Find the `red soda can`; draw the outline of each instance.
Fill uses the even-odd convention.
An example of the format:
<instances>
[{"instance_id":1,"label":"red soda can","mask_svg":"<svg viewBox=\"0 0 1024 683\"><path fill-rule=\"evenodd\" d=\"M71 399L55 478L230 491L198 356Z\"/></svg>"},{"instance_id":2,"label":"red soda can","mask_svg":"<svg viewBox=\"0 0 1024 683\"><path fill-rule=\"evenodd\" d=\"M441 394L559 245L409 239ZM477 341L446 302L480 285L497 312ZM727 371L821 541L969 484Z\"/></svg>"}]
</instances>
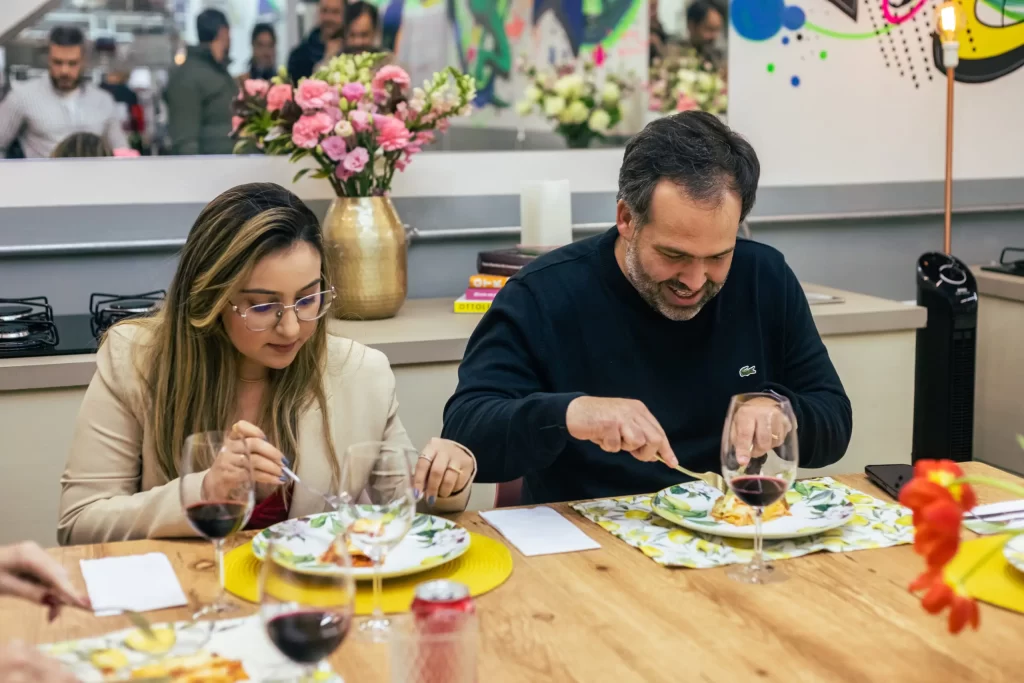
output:
<instances>
[{"instance_id":1,"label":"red soda can","mask_svg":"<svg viewBox=\"0 0 1024 683\"><path fill-rule=\"evenodd\" d=\"M476 664L478 640L475 604L466 585L448 580L435 580L419 584L416 588L411 610L419 636L418 659L421 668L418 680L422 683L468 683L476 680Z\"/></svg>"}]
</instances>

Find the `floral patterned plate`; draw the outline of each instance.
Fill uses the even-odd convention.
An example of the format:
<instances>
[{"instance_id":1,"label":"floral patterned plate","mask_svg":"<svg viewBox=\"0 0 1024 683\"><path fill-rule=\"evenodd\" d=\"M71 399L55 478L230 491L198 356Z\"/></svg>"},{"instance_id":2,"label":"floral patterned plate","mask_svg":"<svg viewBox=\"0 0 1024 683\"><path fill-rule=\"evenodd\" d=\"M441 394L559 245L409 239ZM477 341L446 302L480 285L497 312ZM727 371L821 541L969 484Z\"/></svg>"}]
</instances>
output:
<instances>
[{"instance_id":1,"label":"floral patterned plate","mask_svg":"<svg viewBox=\"0 0 1024 683\"><path fill-rule=\"evenodd\" d=\"M1024 572L1024 536L1018 535L1010 539L1003 547L1003 553L1008 562L1018 571Z\"/></svg>"},{"instance_id":2,"label":"floral patterned plate","mask_svg":"<svg viewBox=\"0 0 1024 683\"><path fill-rule=\"evenodd\" d=\"M845 492L817 482L796 482L786 495L791 514L765 522L762 526L764 539L782 539L812 536L844 525L855 515L854 506L846 497ZM749 539L754 538L754 525L737 526L714 519L710 514L714 503L723 493L701 480L670 487L657 493L652 502L652 510L660 516L684 528L721 537Z\"/></svg>"},{"instance_id":3,"label":"floral patterned plate","mask_svg":"<svg viewBox=\"0 0 1024 683\"><path fill-rule=\"evenodd\" d=\"M470 536L467 530L448 520L431 515L417 514L410 530L396 548L388 553L382 566L382 578L391 578L404 576L426 571L457 558L469 549ZM265 529L252 539L253 554L259 559L263 559L270 541L285 542L285 552L290 552L294 570L312 573L332 573L340 570L335 564L319 562L319 558L336 535L344 531L344 526L338 513L327 512L285 521ZM372 580L373 568L368 567L354 567L353 573L356 580Z\"/></svg>"}]
</instances>

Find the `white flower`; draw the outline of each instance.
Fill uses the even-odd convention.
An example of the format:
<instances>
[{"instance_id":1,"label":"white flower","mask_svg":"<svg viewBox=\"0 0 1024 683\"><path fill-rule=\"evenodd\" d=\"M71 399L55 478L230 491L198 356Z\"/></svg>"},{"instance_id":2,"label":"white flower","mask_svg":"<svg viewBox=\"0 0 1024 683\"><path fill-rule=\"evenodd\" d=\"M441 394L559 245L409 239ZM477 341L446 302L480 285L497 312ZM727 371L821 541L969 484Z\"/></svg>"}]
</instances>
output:
<instances>
[{"instance_id":1,"label":"white flower","mask_svg":"<svg viewBox=\"0 0 1024 683\"><path fill-rule=\"evenodd\" d=\"M543 96L543 92L537 87L532 85L527 87L524 94L526 99L531 103L535 103L540 102Z\"/></svg>"},{"instance_id":2,"label":"white flower","mask_svg":"<svg viewBox=\"0 0 1024 683\"><path fill-rule=\"evenodd\" d=\"M548 96L544 102L544 110L546 115L550 117L555 117L560 115L565 109L566 103L564 98L556 96Z\"/></svg>"},{"instance_id":3,"label":"white flower","mask_svg":"<svg viewBox=\"0 0 1024 683\"><path fill-rule=\"evenodd\" d=\"M523 116L530 114L534 107L534 104L527 100L522 100L516 104L516 109L517 113Z\"/></svg>"},{"instance_id":4,"label":"white flower","mask_svg":"<svg viewBox=\"0 0 1024 683\"><path fill-rule=\"evenodd\" d=\"M329 73L328 79L330 83L337 85L342 82L342 77L340 73L336 72Z\"/></svg>"},{"instance_id":5,"label":"white flower","mask_svg":"<svg viewBox=\"0 0 1024 683\"><path fill-rule=\"evenodd\" d=\"M613 103L618 101L621 96L621 90L618 85L612 82L609 82L604 85L601 96L602 101L608 103Z\"/></svg>"},{"instance_id":6,"label":"white flower","mask_svg":"<svg viewBox=\"0 0 1024 683\"><path fill-rule=\"evenodd\" d=\"M558 79L554 84L553 89L555 93L564 98L569 99L579 94L583 88L584 82L581 76L575 74L571 74Z\"/></svg>"},{"instance_id":7,"label":"white flower","mask_svg":"<svg viewBox=\"0 0 1024 683\"><path fill-rule=\"evenodd\" d=\"M694 71L683 69L677 72L677 77L680 84L685 85L694 85L697 81L697 75Z\"/></svg>"},{"instance_id":8,"label":"white flower","mask_svg":"<svg viewBox=\"0 0 1024 683\"><path fill-rule=\"evenodd\" d=\"M580 100L574 100L565 110L560 118L563 123L574 124L582 123L587 120L590 115L590 110L584 102Z\"/></svg>"},{"instance_id":9,"label":"white flower","mask_svg":"<svg viewBox=\"0 0 1024 683\"><path fill-rule=\"evenodd\" d=\"M355 134L351 123L347 120L342 119L336 125L334 131L336 135L343 137L349 137Z\"/></svg>"},{"instance_id":10,"label":"white flower","mask_svg":"<svg viewBox=\"0 0 1024 683\"><path fill-rule=\"evenodd\" d=\"M461 107L457 113L460 116L468 116L472 113L473 109L472 104L467 104Z\"/></svg>"},{"instance_id":11,"label":"white flower","mask_svg":"<svg viewBox=\"0 0 1024 683\"><path fill-rule=\"evenodd\" d=\"M588 123L589 128L594 132L603 134L603 133L607 132L611 122L611 117L609 113L602 109L598 109L591 114Z\"/></svg>"},{"instance_id":12,"label":"white flower","mask_svg":"<svg viewBox=\"0 0 1024 683\"><path fill-rule=\"evenodd\" d=\"M710 89L714 82L714 78L712 74L705 72L699 72L696 79L698 87L705 90Z\"/></svg>"}]
</instances>

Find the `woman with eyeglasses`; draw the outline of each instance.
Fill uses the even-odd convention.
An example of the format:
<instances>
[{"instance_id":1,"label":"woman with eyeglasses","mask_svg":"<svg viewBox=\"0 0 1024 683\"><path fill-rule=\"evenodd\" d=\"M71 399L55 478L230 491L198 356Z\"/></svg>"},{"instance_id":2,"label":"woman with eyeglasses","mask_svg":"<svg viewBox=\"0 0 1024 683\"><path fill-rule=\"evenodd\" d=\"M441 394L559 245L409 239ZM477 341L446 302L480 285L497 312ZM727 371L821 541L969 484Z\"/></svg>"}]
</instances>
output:
<instances>
[{"instance_id":1,"label":"woman with eyeglasses","mask_svg":"<svg viewBox=\"0 0 1024 683\"><path fill-rule=\"evenodd\" d=\"M122 321L107 332L97 354L97 369L80 408L69 458L63 477L58 537L61 544L98 543L142 538L195 536L180 506L179 486L215 491L230 484L231 473L217 467L179 478L180 453L188 435L208 431L230 431L232 438L246 441L256 484L256 504L247 528L263 528L286 519L325 511L326 503L310 489L339 491L340 459L350 444L375 441L412 446L398 416L394 376L384 354L328 333L325 320L334 297L328 260L317 218L294 194L275 184L249 184L230 189L205 206L190 232L162 309L151 318ZM465 509L476 468L474 455L454 442L432 438L414 466L414 485L426 504L441 512ZM308 486L293 487L283 468L290 468Z\"/></svg>"}]
</instances>

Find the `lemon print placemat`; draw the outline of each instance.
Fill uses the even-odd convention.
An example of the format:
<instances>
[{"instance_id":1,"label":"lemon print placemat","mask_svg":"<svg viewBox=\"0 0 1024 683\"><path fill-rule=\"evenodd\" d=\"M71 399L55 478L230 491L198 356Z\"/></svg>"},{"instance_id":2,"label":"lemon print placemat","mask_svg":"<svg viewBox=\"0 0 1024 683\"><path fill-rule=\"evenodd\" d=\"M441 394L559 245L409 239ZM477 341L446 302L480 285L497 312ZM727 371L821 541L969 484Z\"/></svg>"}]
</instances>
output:
<instances>
[{"instance_id":1,"label":"lemon print placemat","mask_svg":"<svg viewBox=\"0 0 1024 683\"><path fill-rule=\"evenodd\" d=\"M662 565L670 567L709 568L751 561L752 540L724 538L687 530L675 525L652 512L653 495L638 495L574 504L573 509ZM815 536L778 540L764 540L764 550L767 560L778 560L801 556L820 551L841 552L888 547L913 542L913 529L910 511L899 504L886 502L851 488L828 477L800 481L795 484L810 495L828 488L854 506L854 514L844 525Z\"/></svg>"}]
</instances>

